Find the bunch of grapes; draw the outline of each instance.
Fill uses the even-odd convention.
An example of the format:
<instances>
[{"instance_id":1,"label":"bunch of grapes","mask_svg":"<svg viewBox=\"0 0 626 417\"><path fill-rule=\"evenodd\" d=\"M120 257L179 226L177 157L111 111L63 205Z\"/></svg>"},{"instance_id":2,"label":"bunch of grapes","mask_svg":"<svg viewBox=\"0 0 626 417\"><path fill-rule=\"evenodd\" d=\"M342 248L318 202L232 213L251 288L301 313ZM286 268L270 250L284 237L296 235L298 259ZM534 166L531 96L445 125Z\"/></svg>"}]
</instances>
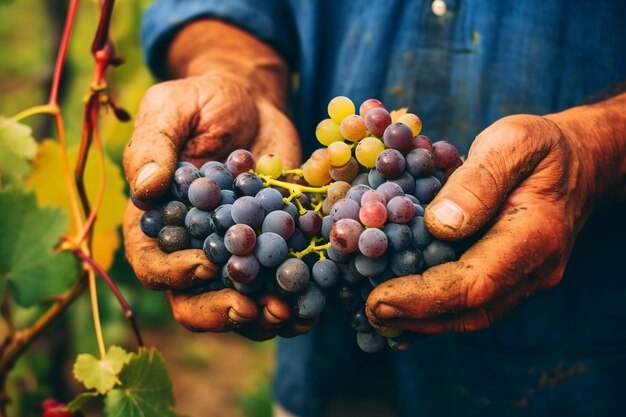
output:
<instances>
[{"instance_id":1,"label":"bunch of grapes","mask_svg":"<svg viewBox=\"0 0 626 417\"><path fill-rule=\"evenodd\" d=\"M358 116L350 98L339 96L330 101L328 108L329 118L319 122L315 136L326 147L316 150L299 170L284 171L280 158L271 154L262 156L257 162L250 152L240 149L231 153L225 163L211 161L198 168L188 162L180 162L174 174L168 203L146 210L141 219L141 228L145 234L158 240L159 247L166 253L192 248L203 249L208 259L221 268L221 279L210 281L203 290L212 291L230 287L253 298L269 292L279 295L291 305L296 316L305 319L316 318L327 308L337 307L351 313L358 346L366 352L376 352L388 344L399 351L409 347L409 336L402 336L386 340L369 325L364 309L368 294L379 284L391 278L422 273L427 268L456 259L455 248L435 239L424 226L424 208L434 197L447 179L462 163L456 148L446 141L434 142L420 133L422 124L418 116L403 110L389 113L379 100L368 99L360 107ZM136 202L141 209L144 202Z\"/></svg>"}]
</instances>

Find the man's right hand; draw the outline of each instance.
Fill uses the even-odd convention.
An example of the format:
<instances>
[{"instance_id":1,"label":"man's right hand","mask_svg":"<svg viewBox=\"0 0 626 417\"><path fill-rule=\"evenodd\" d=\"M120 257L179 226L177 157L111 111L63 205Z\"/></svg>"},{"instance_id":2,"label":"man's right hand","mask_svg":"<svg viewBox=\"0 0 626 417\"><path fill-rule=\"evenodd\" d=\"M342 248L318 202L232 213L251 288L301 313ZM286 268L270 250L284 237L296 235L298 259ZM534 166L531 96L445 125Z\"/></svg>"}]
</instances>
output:
<instances>
[{"instance_id":1,"label":"man's right hand","mask_svg":"<svg viewBox=\"0 0 626 417\"><path fill-rule=\"evenodd\" d=\"M157 84L148 90L140 106L133 135L124 153L124 168L133 195L142 200L153 200L166 193L178 159L194 162L197 166L208 160L224 160L233 149L246 148L258 155L271 152L279 155L287 168L299 166L301 155L298 136L292 124L283 112L251 87L246 79L228 72L213 71L205 74ZM201 250L190 249L167 254L159 249L156 240L145 236L139 226L141 211L129 203L125 216L124 229L126 255L139 280L147 287L168 290L168 298L175 318L186 327L195 331L223 331L236 330L252 339L266 339L278 334L290 335L306 331L311 327L310 323L296 323L287 305L275 296L267 295L257 302L231 289L195 294L191 289L197 285L218 277L219 268L208 260Z\"/></svg>"}]
</instances>

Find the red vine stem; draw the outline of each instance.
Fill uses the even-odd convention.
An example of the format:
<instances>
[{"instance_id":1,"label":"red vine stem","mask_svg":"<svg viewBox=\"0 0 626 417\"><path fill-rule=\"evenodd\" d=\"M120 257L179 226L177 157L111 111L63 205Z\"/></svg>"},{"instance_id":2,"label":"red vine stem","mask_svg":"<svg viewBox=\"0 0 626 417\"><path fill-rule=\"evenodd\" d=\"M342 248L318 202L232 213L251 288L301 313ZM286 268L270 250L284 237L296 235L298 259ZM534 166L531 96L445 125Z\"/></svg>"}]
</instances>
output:
<instances>
[{"instance_id":1,"label":"red vine stem","mask_svg":"<svg viewBox=\"0 0 626 417\"><path fill-rule=\"evenodd\" d=\"M48 103L54 106L58 106L58 98L60 83L68 48L76 13L80 0L71 0L71 1L66 19L60 46L59 48L55 65Z\"/></svg>"},{"instance_id":2,"label":"red vine stem","mask_svg":"<svg viewBox=\"0 0 626 417\"><path fill-rule=\"evenodd\" d=\"M113 293L124 312L125 317L128 321L134 332L138 347L144 347L142 336L136 323L134 313L119 290L116 285L104 269L90 256L85 253L79 248L73 247L71 250L78 259L88 264L102 278ZM62 240L71 244L72 242L66 237L61 237Z\"/></svg>"}]
</instances>

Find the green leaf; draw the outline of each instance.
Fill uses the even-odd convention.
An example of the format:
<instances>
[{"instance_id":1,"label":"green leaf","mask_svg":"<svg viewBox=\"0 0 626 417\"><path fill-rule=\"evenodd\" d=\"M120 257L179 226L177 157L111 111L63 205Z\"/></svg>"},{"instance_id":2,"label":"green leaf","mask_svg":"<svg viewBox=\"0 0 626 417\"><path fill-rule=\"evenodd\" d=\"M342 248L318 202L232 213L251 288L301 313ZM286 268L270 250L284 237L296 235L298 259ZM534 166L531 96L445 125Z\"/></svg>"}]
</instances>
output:
<instances>
[{"instance_id":1,"label":"green leaf","mask_svg":"<svg viewBox=\"0 0 626 417\"><path fill-rule=\"evenodd\" d=\"M73 412L78 410L82 408L88 401L99 396L98 392L89 392L84 392L79 394L71 401L67 405L68 409Z\"/></svg>"},{"instance_id":2,"label":"green leaf","mask_svg":"<svg viewBox=\"0 0 626 417\"><path fill-rule=\"evenodd\" d=\"M110 391L116 384L121 383L118 379L118 375L126 363L130 361L133 355L121 348L116 346L111 346L103 359L99 359L90 354L80 354L74 364L73 371L74 377L79 381L83 383L87 389L95 389L99 394L104 394Z\"/></svg>"},{"instance_id":3,"label":"green leaf","mask_svg":"<svg viewBox=\"0 0 626 417\"><path fill-rule=\"evenodd\" d=\"M176 415L172 409L174 402L171 385L162 356L154 349L142 349L133 358L120 375L122 386L111 391L105 396L105 417L172 417Z\"/></svg>"},{"instance_id":4,"label":"green leaf","mask_svg":"<svg viewBox=\"0 0 626 417\"><path fill-rule=\"evenodd\" d=\"M32 136L32 131L30 127L13 121L0 115L0 186L4 184L21 184L24 177L30 172L31 168L30 162L35 156L37 149L37 143Z\"/></svg>"},{"instance_id":5,"label":"green leaf","mask_svg":"<svg viewBox=\"0 0 626 417\"><path fill-rule=\"evenodd\" d=\"M76 278L78 270L78 264L71 253L55 254L53 249L60 237L66 230L67 217L59 210L49 207L38 207L34 193L19 189L7 188L0 191L0 264L0 280L8 280L12 295L21 306L29 306L43 299L64 292ZM0 284L0 293L4 286Z\"/></svg>"}]
</instances>

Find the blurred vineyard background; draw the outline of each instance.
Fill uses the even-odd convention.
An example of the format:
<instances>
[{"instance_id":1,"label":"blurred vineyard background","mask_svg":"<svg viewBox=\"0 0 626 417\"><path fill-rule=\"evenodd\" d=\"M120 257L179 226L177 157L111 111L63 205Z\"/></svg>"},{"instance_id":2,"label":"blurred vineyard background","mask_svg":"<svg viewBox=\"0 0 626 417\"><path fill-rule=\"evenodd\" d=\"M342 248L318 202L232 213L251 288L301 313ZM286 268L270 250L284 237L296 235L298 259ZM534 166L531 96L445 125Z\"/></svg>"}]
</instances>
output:
<instances>
[{"instance_id":1,"label":"blurred vineyard background","mask_svg":"<svg viewBox=\"0 0 626 417\"><path fill-rule=\"evenodd\" d=\"M127 192L121 168L122 151L132 131L132 123L119 123L112 114L102 113L101 130L107 153L107 189L95 231L95 258L107 268L135 311L146 341L164 354L174 389L178 413L192 417L204 416L253 417L269 416L271 400L269 382L272 366L273 342L253 343L234 335L191 334L174 323L162 294L149 291L139 285L125 260L122 247L121 224ZM64 0L0 0L0 114L9 117L24 109L46 102L56 52L68 2ZM81 388L72 376L71 367L77 353L97 351L88 299L85 293L17 364L9 379L10 416L40 416L37 406L46 397L53 396L62 401L69 401ZM124 65L110 71L110 88L117 103L134 115L143 93L154 81L143 64L139 42L140 16L151 0L117 0L113 17L112 37L118 53L126 59ZM61 102L71 155L79 140L84 102L91 80L93 60L89 51L97 23L97 1L84 0L81 4L70 47L61 93ZM58 143L54 138L52 119L47 116L35 116L27 120L40 144L27 185L35 191L40 204L52 204L70 213L58 161ZM100 303L107 345L117 344L131 350L135 349L130 330L117 303L104 285L99 285ZM14 321L26 323L43 307L17 309ZM89 161L86 178L90 189L95 190L97 177L95 161ZM86 416L98 416L100 406L94 403Z\"/></svg>"}]
</instances>

